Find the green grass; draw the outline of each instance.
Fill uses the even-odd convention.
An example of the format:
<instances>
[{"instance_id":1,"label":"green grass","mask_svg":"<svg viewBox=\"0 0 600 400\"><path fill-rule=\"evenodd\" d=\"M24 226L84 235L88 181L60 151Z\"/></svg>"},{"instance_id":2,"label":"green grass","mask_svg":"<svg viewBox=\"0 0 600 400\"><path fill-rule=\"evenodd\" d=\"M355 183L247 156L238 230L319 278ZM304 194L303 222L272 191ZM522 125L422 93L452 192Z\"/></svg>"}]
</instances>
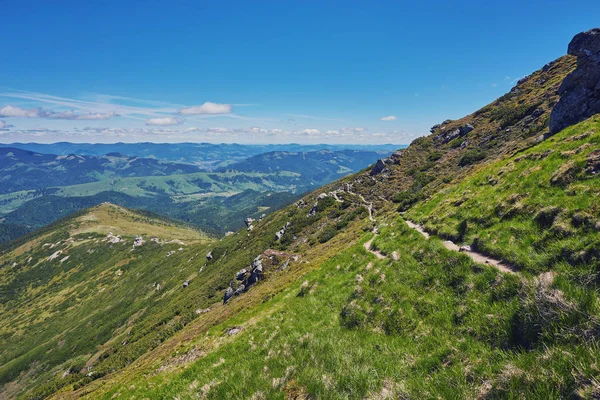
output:
<instances>
[{"instance_id":1,"label":"green grass","mask_svg":"<svg viewBox=\"0 0 600 400\"><path fill-rule=\"evenodd\" d=\"M566 263L565 269L575 274L591 270L599 255L595 249L600 248L598 231L600 227L600 204L597 200L600 195L600 179L595 175L585 172L587 156L600 147L600 117L596 117L570 128L531 148L495 162L489 162L464 180L446 188L410 209L406 217L425 224L427 229L442 236L475 245L483 251L508 261L523 270L534 274L553 269L558 270Z\"/></svg>"},{"instance_id":2,"label":"green grass","mask_svg":"<svg viewBox=\"0 0 600 400\"><path fill-rule=\"evenodd\" d=\"M504 275L490 267L475 265L467 256L447 251L438 240L427 241L404 225L401 220L389 219L374 244L385 253L399 252L398 260L378 260L363 249L362 244L371 234L365 234L360 242L343 250L266 302L246 310L184 343L168 357L138 363L89 392L90 398L268 398L281 399L299 396L340 399L372 397L386 394L394 398L459 398L492 397L548 399L588 390L598 372L592 365L600 354L596 345L580 346L566 342L524 351L513 336L520 305L521 282L517 276ZM193 351L203 351L199 359L158 372L161 366L169 365L177 357ZM233 337L226 334L230 327L239 327L243 330Z\"/></svg>"}]
</instances>

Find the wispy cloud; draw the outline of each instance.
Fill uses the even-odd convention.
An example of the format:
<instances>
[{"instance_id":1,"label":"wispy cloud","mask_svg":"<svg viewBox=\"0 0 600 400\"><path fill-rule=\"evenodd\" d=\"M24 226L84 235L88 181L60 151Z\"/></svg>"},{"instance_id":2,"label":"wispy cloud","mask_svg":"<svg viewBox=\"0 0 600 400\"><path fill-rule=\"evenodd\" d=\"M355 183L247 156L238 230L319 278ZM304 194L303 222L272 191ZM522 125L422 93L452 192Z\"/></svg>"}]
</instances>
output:
<instances>
[{"instance_id":1,"label":"wispy cloud","mask_svg":"<svg viewBox=\"0 0 600 400\"><path fill-rule=\"evenodd\" d=\"M152 118L146 121L146 125L151 126L170 126L179 125L183 123L183 120L179 118L169 117L160 117L156 118Z\"/></svg>"},{"instance_id":2,"label":"wispy cloud","mask_svg":"<svg viewBox=\"0 0 600 400\"><path fill-rule=\"evenodd\" d=\"M83 114L77 113L71 110L60 112L38 108L26 109L11 105L6 105L0 109L0 117L10 117L33 118L62 119L67 120L104 120L120 115L114 112L110 113L89 113Z\"/></svg>"},{"instance_id":3,"label":"wispy cloud","mask_svg":"<svg viewBox=\"0 0 600 400\"><path fill-rule=\"evenodd\" d=\"M302 119L322 120L325 121L344 122L344 120L343 119L335 118L324 117L307 115L303 114L293 114L287 113L286 116Z\"/></svg>"},{"instance_id":4,"label":"wispy cloud","mask_svg":"<svg viewBox=\"0 0 600 400\"><path fill-rule=\"evenodd\" d=\"M199 115L206 114L213 115L224 114L228 114L232 112L232 104L221 104L210 102L206 102L201 105L182 108L177 112L183 115Z\"/></svg>"},{"instance_id":5,"label":"wispy cloud","mask_svg":"<svg viewBox=\"0 0 600 400\"><path fill-rule=\"evenodd\" d=\"M379 119L382 121L396 121L398 118L395 116L391 115L389 116L385 116Z\"/></svg>"}]
</instances>

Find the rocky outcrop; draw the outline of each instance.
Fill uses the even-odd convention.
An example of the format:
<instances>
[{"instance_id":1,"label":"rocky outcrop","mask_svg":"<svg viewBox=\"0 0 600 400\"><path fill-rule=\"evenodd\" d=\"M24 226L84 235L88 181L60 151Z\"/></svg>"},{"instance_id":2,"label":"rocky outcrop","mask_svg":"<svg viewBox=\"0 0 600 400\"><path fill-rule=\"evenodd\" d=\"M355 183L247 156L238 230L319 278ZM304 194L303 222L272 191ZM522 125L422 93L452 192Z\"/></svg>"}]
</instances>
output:
<instances>
[{"instance_id":1,"label":"rocky outcrop","mask_svg":"<svg viewBox=\"0 0 600 400\"><path fill-rule=\"evenodd\" d=\"M324 199L324 198L328 197L328 194L324 193L320 193L316 201L309 212L308 217L312 217L315 216L318 210L318 205L319 201Z\"/></svg>"},{"instance_id":2,"label":"rocky outcrop","mask_svg":"<svg viewBox=\"0 0 600 400\"><path fill-rule=\"evenodd\" d=\"M246 267L241 269L235 273L234 278L230 283L223 296L223 304L225 304L232 298L240 295L248 291L255 284L264 279L266 269L271 270L282 270L288 268L290 261L298 261L300 256L271 249L269 249L260 254Z\"/></svg>"},{"instance_id":3,"label":"rocky outcrop","mask_svg":"<svg viewBox=\"0 0 600 400\"><path fill-rule=\"evenodd\" d=\"M447 143L456 138L461 137L465 135L474 130L474 128L471 124L467 124L458 128L449 130L447 131L443 131L439 134L434 137L435 142Z\"/></svg>"},{"instance_id":4,"label":"rocky outcrop","mask_svg":"<svg viewBox=\"0 0 600 400\"><path fill-rule=\"evenodd\" d=\"M286 222L286 224L275 234L276 240L280 240L284 235L285 234L287 229L291 224L290 222Z\"/></svg>"},{"instance_id":5,"label":"rocky outcrop","mask_svg":"<svg viewBox=\"0 0 600 400\"><path fill-rule=\"evenodd\" d=\"M393 164L399 164L401 157L402 159L403 150L398 150L388 157L381 159L377 160L377 161L373 166L370 172L370 176L380 175L381 174L385 174L389 172L389 166Z\"/></svg>"},{"instance_id":6,"label":"rocky outcrop","mask_svg":"<svg viewBox=\"0 0 600 400\"><path fill-rule=\"evenodd\" d=\"M558 91L560 99L553 109L550 118L550 133L554 134L568 127L584 120L600 112L600 28L596 28L576 35L568 46L568 54L577 57L577 68L564 79Z\"/></svg>"},{"instance_id":7,"label":"rocky outcrop","mask_svg":"<svg viewBox=\"0 0 600 400\"><path fill-rule=\"evenodd\" d=\"M372 168L370 174L372 176L377 175L385 171L386 169L386 165L384 160L382 159L378 159L374 166Z\"/></svg>"}]
</instances>

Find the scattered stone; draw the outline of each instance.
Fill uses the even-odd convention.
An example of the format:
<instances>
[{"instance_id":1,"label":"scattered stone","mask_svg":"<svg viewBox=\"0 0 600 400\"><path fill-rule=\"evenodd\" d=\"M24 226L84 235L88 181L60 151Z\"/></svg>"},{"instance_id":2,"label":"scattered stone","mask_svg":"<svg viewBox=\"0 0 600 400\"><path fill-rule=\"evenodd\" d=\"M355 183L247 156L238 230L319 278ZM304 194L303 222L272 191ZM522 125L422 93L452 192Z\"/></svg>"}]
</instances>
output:
<instances>
[{"instance_id":1,"label":"scattered stone","mask_svg":"<svg viewBox=\"0 0 600 400\"><path fill-rule=\"evenodd\" d=\"M226 334L231 336L239 333L243 330L239 327L231 327L226 330Z\"/></svg>"},{"instance_id":2,"label":"scattered stone","mask_svg":"<svg viewBox=\"0 0 600 400\"><path fill-rule=\"evenodd\" d=\"M206 313L210 311L210 308L205 308L207 309L198 309L194 312L196 312L196 314L200 315Z\"/></svg>"},{"instance_id":3,"label":"scattered stone","mask_svg":"<svg viewBox=\"0 0 600 400\"><path fill-rule=\"evenodd\" d=\"M244 220L244 224L245 223L247 227L250 227L254 221L255 220L251 218L247 218Z\"/></svg>"},{"instance_id":4,"label":"scattered stone","mask_svg":"<svg viewBox=\"0 0 600 400\"><path fill-rule=\"evenodd\" d=\"M110 243L115 244L123 241L123 240L120 235L115 236L111 233L113 232L109 232L106 239Z\"/></svg>"},{"instance_id":5,"label":"scattered stone","mask_svg":"<svg viewBox=\"0 0 600 400\"><path fill-rule=\"evenodd\" d=\"M140 236L136 236L134 240L133 247L135 247L142 246L144 242L143 238Z\"/></svg>"},{"instance_id":6,"label":"scattered stone","mask_svg":"<svg viewBox=\"0 0 600 400\"><path fill-rule=\"evenodd\" d=\"M206 256L207 261L209 261L213 259L213 257L212 252L209 252Z\"/></svg>"},{"instance_id":7,"label":"scattered stone","mask_svg":"<svg viewBox=\"0 0 600 400\"><path fill-rule=\"evenodd\" d=\"M52 261L59 257L58 256L62 254L62 251L60 250L58 250L47 258L47 261Z\"/></svg>"},{"instance_id":8,"label":"scattered stone","mask_svg":"<svg viewBox=\"0 0 600 400\"><path fill-rule=\"evenodd\" d=\"M471 246L467 245L462 245L464 246L460 246L459 251L460 252L470 252L472 251Z\"/></svg>"}]
</instances>

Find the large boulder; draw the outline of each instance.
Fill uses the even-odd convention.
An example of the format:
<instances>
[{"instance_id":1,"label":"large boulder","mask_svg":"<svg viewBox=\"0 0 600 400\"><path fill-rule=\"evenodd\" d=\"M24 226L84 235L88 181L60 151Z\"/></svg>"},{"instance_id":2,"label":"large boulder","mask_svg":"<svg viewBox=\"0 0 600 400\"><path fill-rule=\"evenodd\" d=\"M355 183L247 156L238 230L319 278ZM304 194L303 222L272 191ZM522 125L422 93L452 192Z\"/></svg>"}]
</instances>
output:
<instances>
[{"instance_id":1,"label":"large boulder","mask_svg":"<svg viewBox=\"0 0 600 400\"><path fill-rule=\"evenodd\" d=\"M568 48L568 54L572 55L577 57L577 68L564 79L558 91L560 99L553 109L550 118L550 133L554 134L568 127L584 120L600 112L600 28L596 28L589 31L580 33L573 38Z\"/></svg>"}]
</instances>

